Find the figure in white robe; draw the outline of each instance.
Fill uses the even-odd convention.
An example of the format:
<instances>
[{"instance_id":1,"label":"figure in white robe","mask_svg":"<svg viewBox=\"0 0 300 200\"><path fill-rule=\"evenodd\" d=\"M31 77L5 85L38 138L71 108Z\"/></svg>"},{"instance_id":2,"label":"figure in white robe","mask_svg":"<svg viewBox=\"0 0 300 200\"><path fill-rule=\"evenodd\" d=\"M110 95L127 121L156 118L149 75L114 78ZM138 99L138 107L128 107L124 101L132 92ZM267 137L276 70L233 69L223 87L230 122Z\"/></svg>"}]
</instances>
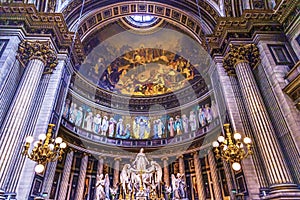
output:
<instances>
[{"instance_id":1,"label":"figure in white robe","mask_svg":"<svg viewBox=\"0 0 300 200\"><path fill-rule=\"evenodd\" d=\"M173 137L174 137L175 133L175 128L174 119L171 117L169 120L168 127L169 133L170 135L168 136Z\"/></svg>"},{"instance_id":2,"label":"figure in white robe","mask_svg":"<svg viewBox=\"0 0 300 200\"><path fill-rule=\"evenodd\" d=\"M104 116L102 121L101 128L101 135L104 135L105 136L107 132L109 125L108 119L107 116Z\"/></svg>"},{"instance_id":3,"label":"figure in white robe","mask_svg":"<svg viewBox=\"0 0 300 200\"><path fill-rule=\"evenodd\" d=\"M94 133L99 134L99 133L101 129L101 123L102 119L100 115L101 114L96 114L96 115L93 120L94 129L93 127Z\"/></svg>"},{"instance_id":4,"label":"figure in white robe","mask_svg":"<svg viewBox=\"0 0 300 200\"><path fill-rule=\"evenodd\" d=\"M93 113L91 112L89 112L85 119L86 125L86 130L91 131L92 131L93 119Z\"/></svg>"},{"instance_id":5,"label":"figure in white robe","mask_svg":"<svg viewBox=\"0 0 300 200\"><path fill-rule=\"evenodd\" d=\"M161 120L161 119L156 120L158 121L157 129L158 131L158 138L162 138L162 135L163 137L165 127L162 121Z\"/></svg>"},{"instance_id":6,"label":"figure in white robe","mask_svg":"<svg viewBox=\"0 0 300 200\"><path fill-rule=\"evenodd\" d=\"M114 118L110 118L109 123L109 127L108 131L109 137L113 137L114 136L115 126L116 122Z\"/></svg>"},{"instance_id":7,"label":"figure in white robe","mask_svg":"<svg viewBox=\"0 0 300 200\"><path fill-rule=\"evenodd\" d=\"M192 109L192 111L190 111L189 122L190 123L191 131L196 131L197 127L197 122L195 113Z\"/></svg>"},{"instance_id":8,"label":"figure in white robe","mask_svg":"<svg viewBox=\"0 0 300 200\"><path fill-rule=\"evenodd\" d=\"M187 134L189 131L189 121L188 117L184 114L182 116L182 124L184 132L185 133Z\"/></svg>"}]
</instances>

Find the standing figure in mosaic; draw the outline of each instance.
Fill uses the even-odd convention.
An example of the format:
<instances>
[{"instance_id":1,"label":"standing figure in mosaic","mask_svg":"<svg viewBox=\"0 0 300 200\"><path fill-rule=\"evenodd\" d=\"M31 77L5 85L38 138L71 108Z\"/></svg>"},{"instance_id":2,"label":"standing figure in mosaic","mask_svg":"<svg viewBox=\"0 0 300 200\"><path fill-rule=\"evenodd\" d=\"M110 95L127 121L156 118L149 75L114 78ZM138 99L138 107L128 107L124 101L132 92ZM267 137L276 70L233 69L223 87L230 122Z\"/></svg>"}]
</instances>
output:
<instances>
[{"instance_id":1,"label":"standing figure in mosaic","mask_svg":"<svg viewBox=\"0 0 300 200\"><path fill-rule=\"evenodd\" d=\"M69 116L70 110L70 101L71 100L67 99L66 100L63 112L62 116L66 118L66 120Z\"/></svg>"},{"instance_id":2,"label":"standing figure in mosaic","mask_svg":"<svg viewBox=\"0 0 300 200\"><path fill-rule=\"evenodd\" d=\"M169 133L170 135L168 136L173 137L174 137L175 133L175 128L174 119L171 117L169 120L168 127Z\"/></svg>"},{"instance_id":3,"label":"standing figure in mosaic","mask_svg":"<svg viewBox=\"0 0 300 200\"><path fill-rule=\"evenodd\" d=\"M120 118L117 124L116 131L116 135L121 136L125 135L124 134L125 126L124 128L123 120L124 119Z\"/></svg>"},{"instance_id":4,"label":"standing figure in mosaic","mask_svg":"<svg viewBox=\"0 0 300 200\"><path fill-rule=\"evenodd\" d=\"M91 131L92 131L93 119L93 114L90 110L90 112L88 112L88 114L85 119L86 125L86 130Z\"/></svg>"},{"instance_id":5,"label":"standing figure in mosaic","mask_svg":"<svg viewBox=\"0 0 300 200\"><path fill-rule=\"evenodd\" d=\"M182 119L181 121L180 116L177 115L175 118L175 127L176 133L177 135L181 135L182 133L183 128L182 123Z\"/></svg>"},{"instance_id":6,"label":"standing figure in mosaic","mask_svg":"<svg viewBox=\"0 0 300 200\"><path fill-rule=\"evenodd\" d=\"M212 116L212 112L210 106L209 108L209 104L206 104L205 107L205 114L204 112L206 120L208 124L212 122L213 117Z\"/></svg>"},{"instance_id":7,"label":"standing figure in mosaic","mask_svg":"<svg viewBox=\"0 0 300 200\"><path fill-rule=\"evenodd\" d=\"M182 124L185 135L186 134L189 132L189 120L187 116L185 115L187 114L183 114L182 117Z\"/></svg>"},{"instance_id":8,"label":"standing figure in mosaic","mask_svg":"<svg viewBox=\"0 0 300 200\"><path fill-rule=\"evenodd\" d=\"M153 123L153 138L155 139L159 138L158 135L158 120L154 120Z\"/></svg>"},{"instance_id":9,"label":"standing figure in mosaic","mask_svg":"<svg viewBox=\"0 0 300 200\"><path fill-rule=\"evenodd\" d=\"M205 109L205 108L203 106L199 108L198 118L200 126L203 127L206 125Z\"/></svg>"},{"instance_id":10,"label":"standing figure in mosaic","mask_svg":"<svg viewBox=\"0 0 300 200\"><path fill-rule=\"evenodd\" d=\"M113 137L114 135L114 131L116 122L114 118L110 118L109 123L108 133L109 137Z\"/></svg>"},{"instance_id":11,"label":"standing figure in mosaic","mask_svg":"<svg viewBox=\"0 0 300 200\"><path fill-rule=\"evenodd\" d=\"M101 123L102 119L100 115L101 114L96 114L96 115L93 120L94 129L93 127L93 129L94 133L99 134L101 129Z\"/></svg>"},{"instance_id":12,"label":"standing figure in mosaic","mask_svg":"<svg viewBox=\"0 0 300 200\"><path fill-rule=\"evenodd\" d=\"M75 107L74 111L76 112L75 125L79 127L81 126L83 118L83 113L82 109L83 111L82 107L79 107L79 109L76 109Z\"/></svg>"},{"instance_id":13,"label":"standing figure in mosaic","mask_svg":"<svg viewBox=\"0 0 300 200\"><path fill-rule=\"evenodd\" d=\"M189 122L190 123L191 131L196 131L197 127L197 122L195 113L192 109L192 111L190 111Z\"/></svg>"},{"instance_id":14,"label":"standing figure in mosaic","mask_svg":"<svg viewBox=\"0 0 300 200\"><path fill-rule=\"evenodd\" d=\"M104 116L102 121L101 128L101 135L104 135L105 136L109 126L109 124L107 116Z\"/></svg>"},{"instance_id":15,"label":"standing figure in mosaic","mask_svg":"<svg viewBox=\"0 0 300 200\"><path fill-rule=\"evenodd\" d=\"M72 102L71 105L69 113L69 120L71 123L75 123L76 119L77 111L77 104Z\"/></svg>"},{"instance_id":16,"label":"standing figure in mosaic","mask_svg":"<svg viewBox=\"0 0 300 200\"><path fill-rule=\"evenodd\" d=\"M165 126L163 122L162 123L161 119L159 119L157 120L158 126L157 125L158 133L158 138L162 138L163 134L164 134Z\"/></svg>"},{"instance_id":17,"label":"standing figure in mosaic","mask_svg":"<svg viewBox=\"0 0 300 200\"><path fill-rule=\"evenodd\" d=\"M141 118L139 122L139 139L144 139L145 137L145 133L147 130L148 125L147 121L142 118Z\"/></svg>"}]
</instances>

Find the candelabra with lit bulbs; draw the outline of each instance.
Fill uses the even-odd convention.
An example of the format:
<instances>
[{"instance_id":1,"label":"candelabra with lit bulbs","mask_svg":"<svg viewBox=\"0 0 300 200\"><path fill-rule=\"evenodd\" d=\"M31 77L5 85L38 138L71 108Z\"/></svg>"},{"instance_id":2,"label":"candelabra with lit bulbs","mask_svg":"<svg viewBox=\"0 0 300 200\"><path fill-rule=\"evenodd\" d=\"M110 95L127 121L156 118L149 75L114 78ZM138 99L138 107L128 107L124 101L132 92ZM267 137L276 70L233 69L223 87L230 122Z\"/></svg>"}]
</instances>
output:
<instances>
[{"instance_id":1,"label":"candelabra with lit bulbs","mask_svg":"<svg viewBox=\"0 0 300 200\"><path fill-rule=\"evenodd\" d=\"M50 162L54 162L62 159L62 156L67 145L64 141L63 143L61 136L54 139L53 140L52 135L53 127L56 125L52 124L49 124L47 134L40 134L37 141L33 142L34 139L31 135L26 138L26 142L24 146L24 151L21 153L37 163L35 170L36 173L41 173L45 170L45 165ZM30 145L33 143L33 148L29 154Z\"/></svg>"},{"instance_id":2,"label":"candelabra with lit bulbs","mask_svg":"<svg viewBox=\"0 0 300 200\"><path fill-rule=\"evenodd\" d=\"M243 159L248 157L248 156L253 154L252 147L252 142L251 138L247 137L244 137L243 141L240 133L236 133L232 134L230 131L230 124L224 124L225 133L225 137L223 136L219 136L217 140L212 143L214 150L217 159L221 158L228 162L230 162L233 169L233 170L238 171L241 169L241 164L240 164Z\"/></svg>"}]
</instances>

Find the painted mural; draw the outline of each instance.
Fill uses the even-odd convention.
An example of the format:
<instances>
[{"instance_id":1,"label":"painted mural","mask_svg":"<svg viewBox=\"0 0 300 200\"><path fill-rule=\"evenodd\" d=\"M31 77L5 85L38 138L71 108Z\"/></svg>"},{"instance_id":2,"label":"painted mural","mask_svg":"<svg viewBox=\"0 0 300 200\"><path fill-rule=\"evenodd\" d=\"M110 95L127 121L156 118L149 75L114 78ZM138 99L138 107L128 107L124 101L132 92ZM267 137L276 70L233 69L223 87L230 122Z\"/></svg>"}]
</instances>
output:
<instances>
[{"instance_id":1,"label":"painted mural","mask_svg":"<svg viewBox=\"0 0 300 200\"><path fill-rule=\"evenodd\" d=\"M194 42L178 33L173 31L168 30L144 36L136 35L125 31L120 38L110 38L101 42L99 38L95 38L86 45L86 50L88 54L87 58L81 66L77 66L78 71L93 83L104 89L114 93L132 96L149 96L165 94L179 90L187 86L192 84L201 78L198 68L199 69L201 58L204 64L206 61L202 59L201 53L198 46L197 48Z\"/></svg>"},{"instance_id":2,"label":"painted mural","mask_svg":"<svg viewBox=\"0 0 300 200\"><path fill-rule=\"evenodd\" d=\"M77 127L96 134L107 137L125 139L157 139L161 138L174 137L178 135L187 134L201 128L208 126L218 115L216 104L212 101L211 103L205 102L202 104L194 106L179 114L156 116L124 116L117 114L104 112L86 105L78 101L67 99L63 113L63 117Z\"/></svg>"}]
</instances>

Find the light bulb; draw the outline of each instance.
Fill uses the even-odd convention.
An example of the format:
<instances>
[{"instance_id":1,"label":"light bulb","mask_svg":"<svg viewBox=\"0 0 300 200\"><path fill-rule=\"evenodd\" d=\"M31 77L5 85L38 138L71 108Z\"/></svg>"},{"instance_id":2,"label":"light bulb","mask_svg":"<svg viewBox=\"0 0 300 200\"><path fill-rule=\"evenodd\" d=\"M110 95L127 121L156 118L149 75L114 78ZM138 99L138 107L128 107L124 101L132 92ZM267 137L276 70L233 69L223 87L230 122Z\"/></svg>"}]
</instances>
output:
<instances>
[{"instance_id":1,"label":"light bulb","mask_svg":"<svg viewBox=\"0 0 300 200\"><path fill-rule=\"evenodd\" d=\"M235 161L232 165L233 170L238 171L242 168L241 167L240 163L236 162Z\"/></svg>"},{"instance_id":2,"label":"light bulb","mask_svg":"<svg viewBox=\"0 0 300 200\"><path fill-rule=\"evenodd\" d=\"M58 137L55 139L55 143L59 144L62 143L62 138L60 137Z\"/></svg>"},{"instance_id":3,"label":"light bulb","mask_svg":"<svg viewBox=\"0 0 300 200\"><path fill-rule=\"evenodd\" d=\"M39 164L37 166L36 164L35 171L37 173L42 173L43 172L45 167L43 166L45 165Z\"/></svg>"},{"instance_id":4,"label":"light bulb","mask_svg":"<svg viewBox=\"0 0 300 200\"><path fill-rule=\"evenodd\" d=\"M49 144L49 149L52 150L54 149L54 144Z\"/></svg>"},{"instance_id":5,"label":"light bulb","mask_svg":"<svg viewBox=\"0 0 300 200\"><path fill-rule=\"evenodd\" d=\"M32 143L33 141L33 137L31 136L26 137L26 141L25 139L26 143Z\"/></svg>"},{"instance_id":6,"label":"light bulb","mask_svg":"<svg viewBox=\"0 0 300 200\"><path fill-rule=\"evenodd\" d=\"M67 144L64 142L63 141L60 145L60 148L64 149L65 147L66 149Z\"/></svg>"},{"instance_id":7,"label":"light bulb","mask_svg":"<svg viewBox=\"0 0 300 200\"><path fill-rule=\"evenodd\" d=\"M219 142L222 143L226 140L225 139L224 136L219 136L218 139Z\"/></svg>"},{"instance_id":8,"label":"light bulb","mask_svg":"<svg viewBox=\"0 0 300 200\"><path fill-rule=\"evenodd\" d=\"M227 147L229 146L225 145L224 144L223 151L225 151L229 148Z\"/></svg>"},{"instance_id":9,"label":"light bulb","mask_svg":"<svg viewBox=\"0 0 300 200\"><path fill-rule=\"evenodd\" d=\"M33 143L34 147L38 147L39 141L36 141Z\"/></svg>"},{"instance_id":10,"label":"light bulb","mask_svg":"<svg viewBox=\"0 0 300 200\"><path fill-rule=\"evenodd\" d=\"M239 133L235 133L234 136L235 141L236 140L240 140L241 138L241 134Z\"/></svg>"},{"instance_id":11,"label":"light bulb","mask_svg":"<svg viewBox=\"0 0 300 200\"><path fill-rule=\"evenodd\" d=\"M216 148L217 147L219 147L219 142L215 141L212 143L212 146Z\"/></svg>"},{"instance_id":12,"label":"light bulb","mask_svg":"<svg viewBox=\"0 0 300 200\"><path fill-rule=\"evenodd\" d=\"M247 144L251 143L252 141L249 137L245 137L244 139L244 143Z\"/></svg>"},{"instance_id":13,"label":"light bulb","mask_svg":"<svg viewBox=\"0 0 300 200\"><path fill-rule=\"evenodd\" d=\"M44 141L46 138L46 134L40 134L38 138L40 140Z\"/></svg>"}]
</instances>

